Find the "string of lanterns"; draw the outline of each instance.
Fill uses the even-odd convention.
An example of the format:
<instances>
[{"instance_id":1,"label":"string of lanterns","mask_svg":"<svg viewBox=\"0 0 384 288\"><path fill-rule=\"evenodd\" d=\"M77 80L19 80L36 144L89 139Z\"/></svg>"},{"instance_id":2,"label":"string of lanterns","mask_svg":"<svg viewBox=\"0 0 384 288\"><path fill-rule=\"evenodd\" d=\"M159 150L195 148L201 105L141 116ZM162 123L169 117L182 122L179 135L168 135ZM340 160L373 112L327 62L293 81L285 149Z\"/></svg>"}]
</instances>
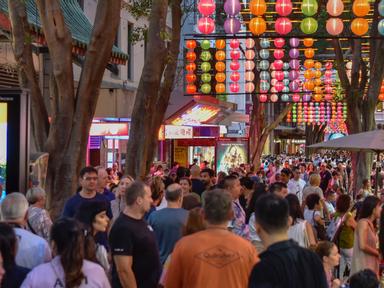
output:
<instances>
[{"instance_id":1,"label":"string of lanterns","mask_svg":"<svg viewBox=\"0 0 384 288\"><path fill-rule=\"evenodd\" d=\"M226 80L225 67L225 63L226 55L225 50L224 50L226 46L226 41L222 39L219 39L215 41L215 42L216 49L215 58L218 62L216 62L215 67L216 72L215 77L216 82L215 89L216 93L221 95L217 97L221 100L225 100L225 96L219 94L221 94L225 93L226 89L225 80Z\"/></svg>"},{"instance_id":2,"label":"string of lanterns","mask_svg":"<svg viewBox=\"0 0 384 288\"><path fill-rule=\"evenodd\" d=\"M210 16L214 13L216 9L216 5L214 1L215 0L200 0L197 6L199 12L202 16L198 21L197 25L200 32L200 33L205 34L210 34L214 31L215 27L215 23L213 19Z\"/></svg>"},{"instance_id":3,"label":"string of lanterns","mask_svg":"<svg viewBox=\"0 0 384 288\"><path fill-rule=\"evenodd\" d=\"M187 40L185 46L188 50L185 57L187 62L186 66L185 67L186 72L185 79L187 84L186 85L186 93L191 94L192 94L196 93L197 89L195 83L197 78L195 72L196 68L196 64L194 63L196 59L196 54L194 51L197 45L195 40Z\"/></svg>"},{"instance_id":4,"label":"string of lanterns","mask_svg":"<svg viewBox=\"0 0 384 288\"><path fill-rule=\"evenodd\" d=\"M237 15L239 14L241 9L241 5L239 0L226 0L224 4L224 9L228 17L227 18L224 23L224 29L227 34L235 34L239 31L241 27L241 23L239 19L237 19Z\"/></svg>"}]
</instances>

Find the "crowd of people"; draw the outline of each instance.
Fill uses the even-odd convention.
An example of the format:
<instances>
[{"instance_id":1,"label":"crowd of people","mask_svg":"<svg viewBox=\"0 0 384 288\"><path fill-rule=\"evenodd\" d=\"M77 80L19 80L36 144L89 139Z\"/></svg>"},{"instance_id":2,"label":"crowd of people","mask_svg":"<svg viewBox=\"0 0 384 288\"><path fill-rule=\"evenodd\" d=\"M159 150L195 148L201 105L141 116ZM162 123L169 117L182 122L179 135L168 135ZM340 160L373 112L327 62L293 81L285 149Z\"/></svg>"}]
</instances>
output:
<instances>
[{"instance_id":1,"label":"crowd of people","mask_svg":"<svg viewBox=\"0 0 384 288\"><path fill-rule=\"evenodd\" d=\"M195 162L189 167L181 167L176 163L169 169L162 166L154 167L146 179L139 181L121 174L115 165L109 169L102 167L85 167L79 173L79 189L65 203L60 217L52 221L45 207L46 193L39 187L33 187L25 194L15 192L7 195L0 205L0 287L117 287L169 288L188 287L245 287L328 288L347 287L378 288L380 284L384 255L384 212L381 201L372 191L369 178L358 191L351 191L351 170L346 161L319 159L286 158L282 159L265 159L261 168L254 171L250 165L241 165L229 171L216 174L207 164L201 167Z\"/></svg>"}]
</instances>

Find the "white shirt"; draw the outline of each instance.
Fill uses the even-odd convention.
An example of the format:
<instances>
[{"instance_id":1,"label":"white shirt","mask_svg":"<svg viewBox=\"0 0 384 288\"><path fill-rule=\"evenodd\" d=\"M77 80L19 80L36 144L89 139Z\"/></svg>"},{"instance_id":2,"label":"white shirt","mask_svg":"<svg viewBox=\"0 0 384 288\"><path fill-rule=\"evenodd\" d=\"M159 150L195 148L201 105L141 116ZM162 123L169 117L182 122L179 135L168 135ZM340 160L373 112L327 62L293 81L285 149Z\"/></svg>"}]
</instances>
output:
<instances>
[{"instance_id":1,"label":"white shirt","mask_svg":"<svg viewBox=\"0 0 384 288\"><path fill-rule=\"evenodd\" d=\"M48 242L44 239L24 229L18 228L14 228L15 233L18 239L18 247L16 257L16 265L31 269L43 263L50 261L52 256Z\"/></svg>"},{"instance_id":2,"label":"white shirt","mask_svg":"<svg viewBox=\"0 0 384 288\"><path fill-rule=\"evenodd\" d=\"M256 231L255 224L255 215L256 214L252 213L249 220L249 240L252 241L261 241L261 239L257 233Z\"/></svg>"},{"instance_id":3,"label":"white shirt","mask_svg":"<svg viewBox=\"0 0 384 288\"><path fill-rule=\"evenodd\" d=\"M290 179L287 185L288 191L288 193L293 194L295 194L298 198L300 202L301 203L302 203L303 193L302 193L306 183L305 181L299 178L297 181L292 178L293 179Z\"/></svg>"}]
</instances>

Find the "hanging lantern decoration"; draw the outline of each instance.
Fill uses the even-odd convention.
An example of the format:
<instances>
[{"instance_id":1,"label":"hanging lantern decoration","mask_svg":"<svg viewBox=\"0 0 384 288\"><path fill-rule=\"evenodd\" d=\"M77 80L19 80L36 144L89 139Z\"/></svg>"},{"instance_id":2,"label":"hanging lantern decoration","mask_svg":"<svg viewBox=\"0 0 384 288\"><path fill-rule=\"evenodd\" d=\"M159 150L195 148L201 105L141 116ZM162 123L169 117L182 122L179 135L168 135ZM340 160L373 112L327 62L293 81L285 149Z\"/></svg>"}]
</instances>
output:
<instances>
[{"instance_id":1,"label":"hanging lantern decoration","mask_svg":"<svg viewBox=\"0 0 384 288\"><path fill-rule=\"evenodd\" d=\"M367 16L370 10L370 7L369 0L355 0L353 3L352 7L352 11L355 16L357 16L357 18L353 19L351 23L351 30L354 34L358 36L362 36L368 32L369 28L369 24L367 19L361 17Z\"/></svg>"},{"instance_id":2,"label":"hanging lantern decoration","mask_svg":"<svg viewBox=\"0 0 384 288\"><path fill-rule=\"evenodd\" d=\"M215 24L213 19L209 17L215 12L216 6L214 0L199 0L198 7L198 9L199 13L204 17L201 17L198 21L198 30L203 34L209 34L213 32L215 28Z\"/></svg>"},{"instance_id":3,"label":"hanging lantern decoration","mask_svg":"<svg viewBox=\"0 0 384 288\"><path fill-rule=\"evenodd\" d=\"M226 75L222 69L221 65L216 65L219 63L223 63L224 65L224 70L225 68L225 63L220 61L225 61L226 57L225 49L226 45L226 41L223 39L219 39L215 41L216 50L215 57L215 59L218 61L215 66L216 73L215 77L216 83L215 87L215 91L217 94L221 94L225 93L226 89L225 81L226 79Z\"/></svg>"},{"instance_id":4,"label":"hanging lantern decoration","mask_svg":"<svg viewBox=\"0 0 384 288\"><path fill-rule=\"evenodd\" d=\"M378 31L380 35L384 36L384 19L381 19L378 24Z\"/></svg>"},{"instance_id":5,"label":"hanging lantern decoration","mask_svg":"<svg viewBox=\"0 0 384 288\"><path fill-rule=\"evenodd\" d=\"M342 0L328 0L326 7L327 12L330 16L337 17L341 15L343 13L344 9L344 5Z\"/></svg>"},{"instance_id":6,"label":"hanging lantern decoration","mask_svg":"<svg viewBox=\"0 0 384 288\"><path fill-rule=\"evenodd\" d=\"M289 18L285 17L280 17L276 19L275 24L275 30L278 34L283 35L290 33L292 29L292 24Z\"/></svg>"},{"instance_id":7,"label":"hanging lantern decoration","mask_svg":"<svg viewBox=\"0 0 384 288\"><path fill-rule=\"evenodd\" d=\"M240 54L239 46L240 44L239 40L233 38L230 42L230 47L232 48L230 52L230 56L231 60L230 67L232 71L230 77L231 81L232 81L229 86L230 91L234 93L235 93L239 92L240 88L239 83L238 83L240 79L240 73L236 71L239 70L240 66L239 62Z\"/></svg>"},{"instance_id":8,"label":"hanging lantern decoration","mask_svg":"<svg viewBox=\"0 0 384 288\"><path fill-rule=\"evenodd\" d=\"M312 17L307 17L303 19L300 25L300 28L303 33L308 34L312 34L316 32L318 28L318 24L317 20L316 20Z\"/></svg>"},{"instance_id":9,"label":"hanging lantern decoration","mask_svg":"<svg viewBox=\"0 0 384 288\"><path fill-rule=\"evenodd\" d=\"M351 29L354 34L358 36L361 36L367 33L369 28L369 24L367 19L363 18L356 18L352 20L351 25Z\"/></svg>"},{"instance_id":10,"label":"hanging lantern decoration","mask_svg":"<svg viewBox=\"0 0 384 288\"><path fill-rule=\"evenodd\" d=\"M185 47L188 49L185 55L185 58L187 63L185 69L186 69L185 80L186 84L185 88L186 94L194 94L197 92L197 88L195 84L195 83L197 79L196 75L194 72L196 69L196 65L194 62L197 58L196 54L194 51L195 47L196 49L197 44L195 40L187 40L185 43Z\"/></svg>"},{"instance_id":11,"label":"hanging lantern decoration","mask_svg":"<svg viewBox=\"0 0 384 288\"><path fill-rule=\"evenodd\" d=\"M263 34L266 30L267 28L267 24L263 17L262 16L266 13L267 9L267 4L266 6L265 0L251 0L249 4L249 8L251 13L257 17L252 18L249 22L249 30L255 35L259 35Z\"/></svg>"},{"instance_id":12,"label":"hanging lantern decoration","mask_svg":"<svg viewBox=\"0 0 384 288\"><path fill-rule=\"evenodd\" d=\"M238 18L237 20L237 15L239 14L241 9L241 5L239 0L226 0L224 5L224 9L227 15L227 18L224 23L224 29L227 34L235 34L239 32L241 25L241 24Z\"/></svg>"},{"instance_id":13,"label":"hanging lantern decoration","mask_svg":"<svg viewBox=\"0 0 384 288\"><path fill-rule=\"evenodd\" d=\"M276 2L275 9L278 15L284 17L285 17L291 14L293 7L292 2L289 0L277 0Z\"/></svg>"},{"instance_id":14,"label":"hanging lantern decoration","mask_svg":"<svg viewBox=\"0 0 384 288\"><path fill-rule=\"evenodd\" d=\"M336 36L342 33L344 26L343 21L339 18L331 18L326 21L326 29L329 34L333 36Z\"/></svg>"},{"instance_id":15,"label":"hanging lantern decoration","mask_svg":"<svg viewBox=\"0 0 384 288\"><path fill-rule=\"evenodd\" d=\"M291 123L292 121L292 114L291 110L287 113L286 120L287 123Z\"/></svg>"},{"instance_id":16,"label":"hanging lantern decoration","mask_svg":"<svg viewBox=\"0 0 384 288\"><path fill-rule=\"evenodd\" d=\"M328 62L327 62L325 66L326 71L324 73L324 90L326 94L325 95L324 99L329 102L331 102L333 98L332 79L332 63Z\"/></svg>"},{"instance_id":17,"label":"hanging lantern decoration","mask_svg":"<svg viewBox=\"0 0 384 288\"><path fill-rule=\"evenodd\" d=\"M255 75L253 69L255 68L254 61L253 61L255 57L255 50L254 52L255 41L251 38L247 38L245 42L246 50L245 54L247 61L245 65L246 72L245 73L245 92L248 93L253 93L255 89L255 86L253 82ZM249 64L252 63L253 65Z\"/></svg>"},{"instance_id":18,"label":"hanging lantern decoration","mask_svg":"<svg viewBox=\"0 0 384 288\"><path fill-rule=\"evenodd\" d=\"M312 16L316 14L318 10L318 4L316 0L303 0L302 4L301 5L301 9L302 13L306 16Z\"/></svg>"},{"instance_id":19,"label":"hanging lantern decoration","mask_svg":"<svg viewBox=\"0 0 384 288\"><path fill-rule=\"evenodd\" d=\"M292 109L292 122L295 123L297 122L297 104L295 104L297 103L293 104Z\"/></svg>"},{"instance_id":20,"label":"hanging lantern decoration","mask_svg":"<svg viewBox=\"0 0 384 288\"><path fill-rule=\"evenodd\" d=\"M368 0L356 0L353 2L352 9L352 10L355 16L359 17L363 17L367 15L369 13L370 9L370 5Z\"/></svg>"},{"instance_id":21,"label":"hanging lantern decoration","mask_svg":"<svg viewBox=\"0 0 384 288\"><path fill-rule=\"evenodd\" d=\"M203 72L200 76L201 83L200 90L203 94L210 94L212 89L211 84L212 77L211 74L211 65L209 61L213 58L209 50L212 43L208 40L202 40L200 44L200 46L202 50L200 55L200 59L202 60L200 67L201 71Z\"/></svg>"},{"instance_id":22,"label":"hanging lantern decoration","mask_svg":"<svg viewBox=\"0 0 384 288\"><path fill-rule=\"evenodd\" d=\"M268 96L265 94L260 94L259 97L259 101L263 103L267 101L268 100Z\"/></svg>"}]
</instances>

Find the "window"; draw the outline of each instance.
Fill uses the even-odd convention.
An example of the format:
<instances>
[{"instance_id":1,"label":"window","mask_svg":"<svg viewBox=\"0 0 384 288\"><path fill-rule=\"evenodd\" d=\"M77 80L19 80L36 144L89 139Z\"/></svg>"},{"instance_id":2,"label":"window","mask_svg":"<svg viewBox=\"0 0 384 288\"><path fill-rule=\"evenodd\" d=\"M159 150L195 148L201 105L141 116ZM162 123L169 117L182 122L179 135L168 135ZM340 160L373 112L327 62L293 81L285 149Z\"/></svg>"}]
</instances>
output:
<instances>
[{"instance_id":1,"label":"window","mask_svg":"<svg viewBox=\"0 0 384 288\"><path fill-rule=\"evenodd\" d=\"M127 77L129 80L133 80L132 61L133 63L132 46L132 42L133 30L134 28L133 23L128 22L127 31L128 35L127 52L128 56L127 65Z\"/></svg>"}]
</instances>

